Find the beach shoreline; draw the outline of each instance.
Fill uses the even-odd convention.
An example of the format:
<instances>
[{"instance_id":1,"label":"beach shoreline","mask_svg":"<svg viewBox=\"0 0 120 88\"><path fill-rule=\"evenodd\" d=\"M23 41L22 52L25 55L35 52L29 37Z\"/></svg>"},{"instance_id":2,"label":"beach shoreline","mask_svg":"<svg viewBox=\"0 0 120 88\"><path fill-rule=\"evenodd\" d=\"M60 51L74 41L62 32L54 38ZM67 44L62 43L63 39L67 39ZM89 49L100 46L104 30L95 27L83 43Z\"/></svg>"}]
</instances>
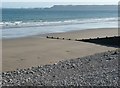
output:
<instances>
[{"instance_id":1,"label":"beach shoreline","mask_svg":"<svg viewBox=\"0 0 120 88\"><path fill-rule=\"evenodd\" d=\"M99 45L91 43L87 43L78 41L60 40L55 39L55 40L46 38L47 35L50 36L60 37L68 39L69 38L73 39L88 38L101 37L112 36L116 36L118 35L118 31L117 28L101 28L100 30L98 29L90 29L75 31L66 32L62 33L53 33L42 35L38 35L26 37L9 39L3 39L2 42L2 56L2 71L12 71L17 69L21 69L28 68L34 66L44 65L49 64L53 64L63 60L67 60L73 58L82 57L95 54L96 53L104 52L110 50L114 50L117 48Z\"/></svg>"},{"instance_id":2,"label":"beach shoreline","mask_svg":"<svg viewBox=\"0 0 120 88\"><path fill-rule=\"evenodd\" d=\"M83 32L90 31L88 32L92 31L92 30L97 32L98 30L106 30L106 29L110 30L111 28L111 32L113 32L112 36L111 34L109 35L110 32L108 32L106 36L104 34L104 36L102 34L101 39L102 37L106 37L107 36L110 37L115 35L118 36L118 28L116 27L110 28L112 27L108 28L109 27L105 28L91 28L83 29L77 30L79 29L75 30L72 30L64 32L57 32L49 33L39 34L31 35L20 37L6 38L2 38L2 40L7 40L18 39L27 38L34 37L38 37L45 38L47 36L52 36L50 35L57 36L55 35L65 34L66 35L67 33L67 35L71 33L74 34L72 33L82 32L85 33ZM100 36L101 35L97 36L96 34L95 38ZM115 31L114 33L112 29L115 29ZM94 36L92 35L93 36L88 36L90 37ZM103 31L101 31L101 32L102 32ZM63 36L64 35L62 35L62 36ZM1 39L0 38L0 40L1 40Z\"/></svg>"}]
</instances>

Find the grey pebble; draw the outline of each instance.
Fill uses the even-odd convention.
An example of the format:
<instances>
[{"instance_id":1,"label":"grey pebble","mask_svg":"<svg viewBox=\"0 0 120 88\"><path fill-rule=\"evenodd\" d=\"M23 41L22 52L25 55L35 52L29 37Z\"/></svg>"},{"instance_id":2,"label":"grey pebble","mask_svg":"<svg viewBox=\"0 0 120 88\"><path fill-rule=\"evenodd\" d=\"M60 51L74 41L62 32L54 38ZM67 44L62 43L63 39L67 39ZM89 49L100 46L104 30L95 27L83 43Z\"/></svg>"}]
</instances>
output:
<instances>
[{"instance_id":1,"label":"grey pebble","mask_svg":"<svg viewBox=\"0 0 120 88\"><path fill-rule=\"evenodd\" d=\"M61 61L52 65L48 65L33 67L26 69L18 69L15 71L2 72L2 86L27 86L25 85L30 86L118 86L118 78L119 80L118 73L118 69L119 71L118 64L118 57L120 54L119 50L113 50L115 51L110 51L84 57L80 58L72 59L64 61Z\"/></svg>"}]
</instances>

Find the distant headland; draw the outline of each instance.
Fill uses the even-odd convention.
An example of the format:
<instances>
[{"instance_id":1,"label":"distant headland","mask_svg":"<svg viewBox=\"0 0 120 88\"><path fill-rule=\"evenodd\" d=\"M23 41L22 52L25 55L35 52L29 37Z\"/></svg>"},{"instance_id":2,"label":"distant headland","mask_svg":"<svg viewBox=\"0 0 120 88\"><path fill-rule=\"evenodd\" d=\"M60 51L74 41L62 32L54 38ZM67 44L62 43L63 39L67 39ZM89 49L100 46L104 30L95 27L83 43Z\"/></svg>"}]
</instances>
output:
<instances>
[{"instance_id":1,"label":"distant headland","mask_svg":"<svg viewBox=\"0 0 120 88\"><path fill-rule=\"evenodd\" d=\"M70 10L69 11L73 10L77 11L81 10L79 11L84 10L84 11L87 10L117 10L118 6L116 5L55 5L49 8L41 8L43 10L51 10L49 11L54 10L64 10L62 11L66 10ZM38 9L39 9L39 8L35 8Z\"/></svg>"}]
</instances>

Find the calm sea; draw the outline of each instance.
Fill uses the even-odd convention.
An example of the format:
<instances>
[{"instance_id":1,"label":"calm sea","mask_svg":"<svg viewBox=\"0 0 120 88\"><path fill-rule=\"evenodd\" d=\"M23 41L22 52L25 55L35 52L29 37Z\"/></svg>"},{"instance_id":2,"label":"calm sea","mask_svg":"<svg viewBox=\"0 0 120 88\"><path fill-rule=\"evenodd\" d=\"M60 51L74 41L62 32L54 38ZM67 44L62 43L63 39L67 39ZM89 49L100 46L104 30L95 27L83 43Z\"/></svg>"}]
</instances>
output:
<instances>
[{"instance_id":1,"label":"calm sea","mask_svg":"<svg viewBox=\"0 0 120 88\"><path fill-rule=\"evenodd\" d=\"M117 27L117 10L112 10L106 11L102 10L100 11L96 10L92 11L87 10L85 11L82 10L82 11L46 11L39 9L3 9L2 12L2 22L0 22L0 26L2 26L2 38L12 38L28 36L41 34L50 33L63 32L75 30L79 30L91 28L102 28L107 27L105 28L112 27Z\"/></svg>"}]
</instances>

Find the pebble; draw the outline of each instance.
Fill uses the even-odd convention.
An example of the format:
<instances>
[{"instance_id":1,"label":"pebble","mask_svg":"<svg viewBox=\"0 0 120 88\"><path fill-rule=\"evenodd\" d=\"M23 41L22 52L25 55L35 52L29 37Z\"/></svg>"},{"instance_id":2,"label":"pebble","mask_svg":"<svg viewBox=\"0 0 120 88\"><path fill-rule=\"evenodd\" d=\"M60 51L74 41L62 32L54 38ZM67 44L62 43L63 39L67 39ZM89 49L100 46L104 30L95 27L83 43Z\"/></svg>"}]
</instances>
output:
<instances>
[{"instance_id":1,"label":"pebble","mask_svg":"<svg viewBox=\"0 0 120 88\"><path fill-rule=\"evenodd\" d=\"M64 61L61 61L52 65L48 65L33 67L26 69L19 69L15 71L3 72L2 73L2 86L40 86L118 86L118 68L119 70L118 65L118 57L120 54L120 52L117 50L113 50L115 51L110 51L97 54L80 58L72 59Z\"/></svg>"}]
</instances>

